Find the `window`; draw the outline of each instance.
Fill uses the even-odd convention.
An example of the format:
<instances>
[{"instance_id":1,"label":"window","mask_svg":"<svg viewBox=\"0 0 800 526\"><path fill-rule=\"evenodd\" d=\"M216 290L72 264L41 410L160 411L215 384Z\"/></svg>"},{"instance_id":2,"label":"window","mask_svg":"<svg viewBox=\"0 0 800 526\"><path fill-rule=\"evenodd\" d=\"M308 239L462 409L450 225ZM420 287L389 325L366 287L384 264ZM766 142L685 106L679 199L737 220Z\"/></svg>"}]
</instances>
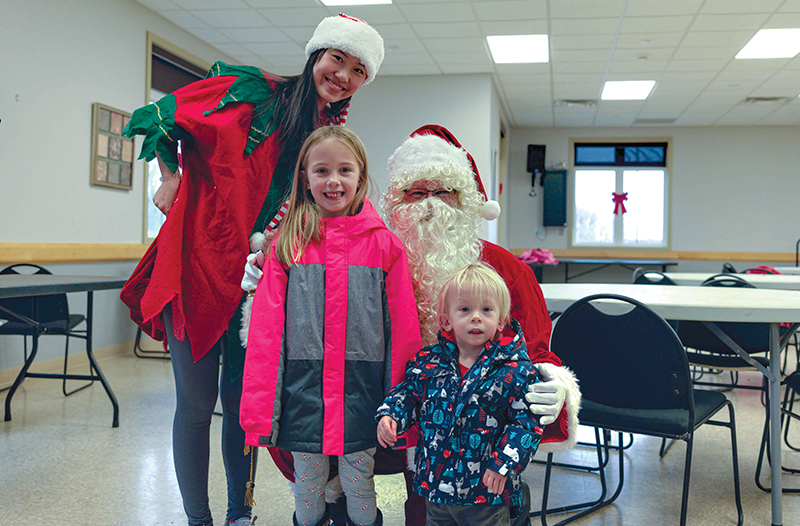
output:
<instances>
[{"instance_id":1,"label":"window","mask_svg":"<svg viewBox=\"0 0 800 526\"><path fill-rule=\"evenodd\" d=\"M153 103L166 95L192 82L203 78L210 65L161 39L149 33L147 37L148 65L146 90L147 94L147 103ZM148 162L145 172L144 211L143 239L145 243L151 242L157 235L166 218L155 206L152 200L161 183L160 179L161 175L157 160Z\"/></svg>"},{"instance_id":2,"label":"window","mask_svg":"<svg viewBox=\"0 0 800 526\"><path fill-rule=\"evenodd\" d=\"M667 224L668 197L667 142L653 143L574 143L574 162L571 245L577 247L639 247L664 248L668 246Z\"/></svg>"}]
</instances>

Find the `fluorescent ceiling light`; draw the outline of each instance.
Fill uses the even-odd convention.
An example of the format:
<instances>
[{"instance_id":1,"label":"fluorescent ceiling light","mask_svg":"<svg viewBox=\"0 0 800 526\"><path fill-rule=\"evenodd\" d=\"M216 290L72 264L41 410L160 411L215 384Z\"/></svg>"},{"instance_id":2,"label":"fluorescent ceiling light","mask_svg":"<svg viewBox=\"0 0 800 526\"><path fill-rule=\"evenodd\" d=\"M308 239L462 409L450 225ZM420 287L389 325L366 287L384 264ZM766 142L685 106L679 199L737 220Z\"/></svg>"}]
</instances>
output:
<instances>
[{"instance_id":1,"label":"fluorescent ceiling light","mask_svg":"<svg viewBox=\"0 0 800 526\"><path fill-rule=\"evenodd\" d=\"M327 6L343 6L366 5L391 4L392 0L322 0L322 3Z\"/></svg>"},{"instance_id":2,"label":"fluorescent ceiling light","mask_svg":"<svg viewBox=\"0 0 800 526\"><path fill-rule=\"evenodd\" d=\"M800 29L796 28L786 28L784 29L762 29L749 41L734 58L738 59L792 58L800 52Z\"/></svg>"},{"instance_id":3,"label":"fluorescent ceiling light","mask_svg":"<svg viewBox=\"0 0 800 526\"><path fill-rule=\"evenodd\" d=\"M607 81L604 86L601 96L601 100L643 100L647 98L655 84L653 80L645 81Z\"/></svg>"},{"instance_id":4,"label":"fluorescent ceiling light","mask_svg":"<svg viewBox=\"0 0 800 526\"><path fill-rule=\"evenodd\" d=\"M516 35L488 36L487 40L494 63L544 63L549 62L549 51L548 36L545 34L541 35Z\"/></svg>"}]
</instances>

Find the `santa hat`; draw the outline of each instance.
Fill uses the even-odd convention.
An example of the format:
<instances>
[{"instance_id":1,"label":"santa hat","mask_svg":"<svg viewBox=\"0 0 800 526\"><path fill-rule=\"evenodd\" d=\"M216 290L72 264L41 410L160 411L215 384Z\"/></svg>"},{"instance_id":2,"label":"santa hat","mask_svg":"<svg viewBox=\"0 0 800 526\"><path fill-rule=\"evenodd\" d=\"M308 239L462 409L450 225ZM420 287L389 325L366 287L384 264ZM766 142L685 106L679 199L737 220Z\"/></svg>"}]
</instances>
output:
<instances>
[{"instance_id":1,"label":"santa hat","mask_svg":"<svg viewBox=\"0 0 800 526\"><path fill-rule=\"evenodd\" d=\"M404 186L409 187L411 182L435 178L434 174L441 173L442 169L450 168L456 173L454 178L449 178L448 184L460 193L472 191L477 191L485 201L481 209L481 216L488 220L496 219L500 214L499 202L488 199L473 157L465 150L450 131L440 125L425 125L414 131L393 154L388 161L389 176L393 179L402 177ZM458 177L459 171L464 177Z\"/></svg>"},{"instance_id":2,"label":"santa hat","mask_svg":"<svg viewBox=\"0 0 800 526\"><path fill-rule=\"evenodd\" d=\"M338 15L325 18L318 25L305 48L306 57L309 58L316 50L332 48L343 51L360 59L366 68L367 78L363 84L365 85L371 82L376 75L384 58L384 43L382 38L376 30L363 20L341 13Z\"/></svg>"}]
</instances>

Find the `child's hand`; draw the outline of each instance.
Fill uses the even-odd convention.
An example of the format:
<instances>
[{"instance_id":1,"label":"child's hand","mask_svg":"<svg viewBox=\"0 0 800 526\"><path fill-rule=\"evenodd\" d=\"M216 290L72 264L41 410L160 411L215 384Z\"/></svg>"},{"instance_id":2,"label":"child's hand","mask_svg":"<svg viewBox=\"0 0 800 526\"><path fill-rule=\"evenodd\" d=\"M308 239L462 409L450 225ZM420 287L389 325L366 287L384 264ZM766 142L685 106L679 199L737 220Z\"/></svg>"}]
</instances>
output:
<instances>
[{"instance_id":1,"label":"child's hand","mask_svg":"<svg viewBox=\"0 0 800 526\"><path fill-rule=\"evenodd\" d=\"M387 448L392 446L396 443L397 437L397 422L389 416L383 416L378 424L377 431L377 437L381 446Z\"/></svg>"},{"instance_id":2,"label":"child's hand","mask_svg":"<svg viewBox=\"0 0 800 526\"><path fill-rule=\"evenodd\" d=\"M270 231L264 232L264 238L262 242L261 250L264 254L268 254L275 237L276 237L275 231Z\"/></svg>"},{"instance_id":3,"label":"child's hand","mask_svg":"<svg viewBox=\"0 0 800 526\"><path fill-rule=\"evenodd\" d=\"M483 483L489 490L491 492L498 495L502 493L506 481L506 477L501 475L493 470L486 469L483 475L482 480Z\"/></svg>"}]
</instances>

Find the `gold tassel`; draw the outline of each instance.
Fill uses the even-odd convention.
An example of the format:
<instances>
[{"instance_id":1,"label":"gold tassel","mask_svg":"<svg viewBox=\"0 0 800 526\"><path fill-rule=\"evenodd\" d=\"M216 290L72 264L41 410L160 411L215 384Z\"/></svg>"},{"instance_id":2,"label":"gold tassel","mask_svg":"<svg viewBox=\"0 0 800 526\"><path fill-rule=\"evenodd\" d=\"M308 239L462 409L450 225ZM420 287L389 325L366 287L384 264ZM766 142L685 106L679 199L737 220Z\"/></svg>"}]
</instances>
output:
<instances>
[{"instance_id":1,"label":"gold tassel","mask_svg":"<svg viewBox=\"0 0 800 526\"><path fill-rule=\"evenodd\" d=\"M254 478L254 458L253 460L254 451L251 451L250 445L245 445L244 450L244 454L246 455L250 454L250 480L246 484L246 490L244 502L244 505L251 507L255 506L255 503L253 499L253 490L255 485L253 480Z\"/></svg>"}]
</instances>

